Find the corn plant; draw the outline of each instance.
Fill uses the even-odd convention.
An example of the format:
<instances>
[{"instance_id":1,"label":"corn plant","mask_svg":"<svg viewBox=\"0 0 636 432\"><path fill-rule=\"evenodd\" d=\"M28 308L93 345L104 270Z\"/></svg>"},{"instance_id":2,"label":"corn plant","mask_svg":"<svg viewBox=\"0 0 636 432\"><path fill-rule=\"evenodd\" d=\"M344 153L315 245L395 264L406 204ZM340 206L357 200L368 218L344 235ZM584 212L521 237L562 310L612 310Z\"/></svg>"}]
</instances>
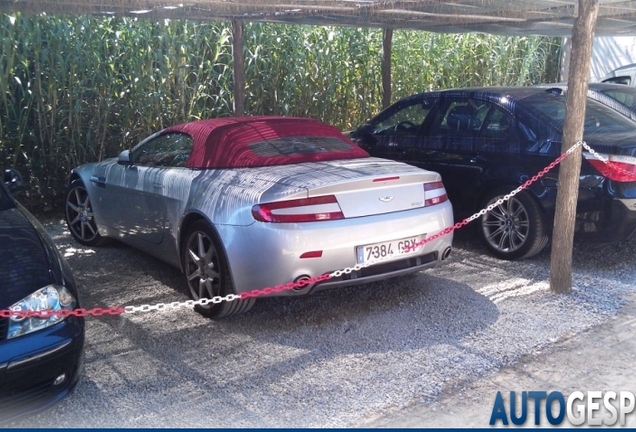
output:
<instances>
[{"instance_id":1,"label":"corn plant","mask_svg":"<svg viewBox=\"0 0 636 432\"><path fill-rule=\"evenodd\" d=\"M73 166L114 156L150 133L172 124L198 119L231 115L233 106L231 25L227 22L198 22L183 20L151 20L82 16L17 15L0 15L0 165L17 167L31 181L26 204L34 207L43 196L47 203L61 195L65 176ZM380 74L382 30L280 24L248 23L245 28L246 113L316 118L346 130L352 128L380 110L382 94ZM401 30L394 32L392 77L394 99L425 90L476 85L530 84L556 80L559 39L507 37L468 34L440 34Z\"/></svg>"}]
</instances>

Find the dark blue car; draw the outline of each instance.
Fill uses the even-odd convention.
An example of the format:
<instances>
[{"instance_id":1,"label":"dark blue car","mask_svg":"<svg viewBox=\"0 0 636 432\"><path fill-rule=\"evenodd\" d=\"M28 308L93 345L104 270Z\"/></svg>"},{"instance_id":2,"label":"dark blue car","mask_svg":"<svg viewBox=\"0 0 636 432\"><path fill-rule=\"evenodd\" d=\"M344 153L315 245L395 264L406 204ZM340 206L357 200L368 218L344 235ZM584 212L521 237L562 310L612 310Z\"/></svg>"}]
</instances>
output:
<instances>
[{"instance_id":1,"label":"dark blue car","mask_svg":"<svg viewBox=\"0 0 636 432\"><path fill-rule=\"evenodd\" d=\"M84 355L84 318L72 316L65 318L58 316L47 318L27 318L14 316L9 318L0 317L0 425L47 407L65 396L77 383L82 370ZM73 309L79 306L78 293L69 267L40 223L12 197L11 191L20 188L21 176L15 170L6 170L0 186L0 310L25 311Z\"/></svg>"},{"instance_id":2,"label":"dark blue car","mask_svg":"<svg viewBox=\"0 0 636 432\"><path fill-rule=\"evenodd\" d=\"M373 155L405 162L440 173L458 219L484 208L530 179L560 154L562 130L565 114L565 92L561 89L549 89L534 87L492 87L448 90L418 94L400 100L351 133L351 138ZM636 122L588 97L586 111L584 140L611 163L607 165L591 153L584 151L576 219L576 239L589 241L612 242L634 237L636 230ZM558 173L558 166L533 185L478 220L478 231L488 249L498 257L511 260L529 257L539 253L549 242L555 210Z\"/></svg>"}]
</instances>

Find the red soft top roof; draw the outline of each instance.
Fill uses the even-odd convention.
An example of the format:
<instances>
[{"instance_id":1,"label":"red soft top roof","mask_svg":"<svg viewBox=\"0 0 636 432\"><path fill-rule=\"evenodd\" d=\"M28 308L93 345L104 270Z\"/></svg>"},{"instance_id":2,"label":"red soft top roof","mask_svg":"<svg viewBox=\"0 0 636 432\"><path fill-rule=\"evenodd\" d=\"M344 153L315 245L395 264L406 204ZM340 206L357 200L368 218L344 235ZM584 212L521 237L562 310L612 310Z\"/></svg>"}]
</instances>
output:
<instances>
[{"instance_id":1,"label":"red soft top roof","mask_svg":"<svg viewBox=\"0 0 636 432\"><path fill-rule=\"evenodd\" d=\"M186 165L190 168L242 168L344 159L369 157L369 154L347 138L337 128L312 119L289 117L263 116L233 117L210 119L185 123L163 129L162 134L177 132L189 134L193 139L193 148ZM305 147L309 152L303 151L284 154L268 154L257 149L254 144L283 139L288 139L292 137L323 137L325 142L334 142L338 144L325 147L313 152L314 145Z\"/></svg>"}]
</instances>

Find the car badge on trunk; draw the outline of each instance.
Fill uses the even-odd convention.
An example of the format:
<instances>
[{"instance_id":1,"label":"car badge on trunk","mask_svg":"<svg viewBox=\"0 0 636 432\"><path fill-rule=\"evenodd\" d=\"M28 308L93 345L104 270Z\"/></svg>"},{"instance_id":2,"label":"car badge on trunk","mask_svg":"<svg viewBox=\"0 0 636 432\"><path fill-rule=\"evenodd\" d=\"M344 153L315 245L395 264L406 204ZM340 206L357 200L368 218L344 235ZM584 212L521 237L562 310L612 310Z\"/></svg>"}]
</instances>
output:
<instances>
[{"instance_id":1,"label":"car badge on trunk","mask_svg":"<svg viewBox=\"0 0 636 432\"><path fill-rule=\"evenodd\" d=\"M386 203L391 201L394 197L395 196L388 196L384 197L380 197L379 200L382 202Z\"/></svg>"}]
</instances>

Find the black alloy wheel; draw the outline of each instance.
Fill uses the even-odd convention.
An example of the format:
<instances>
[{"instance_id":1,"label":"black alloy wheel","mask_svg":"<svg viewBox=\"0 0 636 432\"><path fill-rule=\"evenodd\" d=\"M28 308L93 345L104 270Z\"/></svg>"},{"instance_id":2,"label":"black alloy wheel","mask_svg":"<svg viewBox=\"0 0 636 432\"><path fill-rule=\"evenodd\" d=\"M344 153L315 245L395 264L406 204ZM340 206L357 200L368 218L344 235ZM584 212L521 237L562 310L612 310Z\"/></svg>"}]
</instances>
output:
<instances>
[{"instance_id":1,"label":"black alloy wheel","mask_svg":"<svg viewBox=\"0 0 636 432\"><path fill-rule=\"evenodd\" d=\"M229 269L223 250L219 246L218 238L212 228L205 221L197 221L191 226L186 235L183 245L182 254L185 274L188 285L190 297L196 301L206 298L211 299L218 296L223 297L234 292L233 285ZM219 318L248 311L255 303L256 298L249 298L217 303L210 302L205 305L196 305L195 310L205 316L211 318Z\"/></svg>"},{"instance_id":2,"label":"black alloy wheel","mask_svg":"<svg viewBox=\"0 0 636 432\"><path fill-rule=\"evenodd\" d=\"M522 191L501 204L497 205L489 212L479 219L479 233L485 245L493 255L506 260L517 260L531 257L541 252L547 244L549 237L544 214L538 202L526 192ZM483 202L483 208L487 207L505 196L509 191L498 190L489 194Z\"/></svg>"},{"instance_id":3,"label":"black alloy wheel","mask_svg":"<svg viewBox=\"0 0 636 432\"><path fill-rule=\"evenodd\" d=\"M74 180L68 187L66 192L65 209L65 218L70 231L75 240L80 243L87 246L95 246L101 242L102 238L98 231L90 198L84 185L81 180Z\"/></svg>"}]
</instances>

